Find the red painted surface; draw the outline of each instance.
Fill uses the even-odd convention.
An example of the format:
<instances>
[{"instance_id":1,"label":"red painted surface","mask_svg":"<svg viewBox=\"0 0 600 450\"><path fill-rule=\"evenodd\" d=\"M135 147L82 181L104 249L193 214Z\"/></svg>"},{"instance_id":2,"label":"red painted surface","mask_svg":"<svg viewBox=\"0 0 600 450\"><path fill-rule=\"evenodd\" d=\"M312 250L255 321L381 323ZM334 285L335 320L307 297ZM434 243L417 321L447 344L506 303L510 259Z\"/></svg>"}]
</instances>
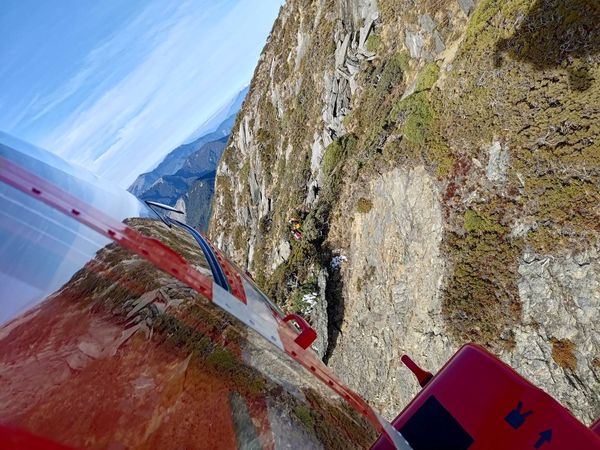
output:
<instances>
[{"instance_id":1,"label":"red painted surface","mask_svg":"<svg viewBox=\"0 0 600 450\"><path fill-rule=\"evenodd\" d=\"M65 191L48 181L39 177L7 159L0 157L0 181L5 183L35 198L103 235L113 240L125 248L134 252L154 265L194 289L211 302L213 298L212 280L191 267L175 252L161 242L144 236L126 225ZM273 318L277 323L278 331L286 353L308 370L311 374L347 401L350 406L367 418L378 431L384 432L379 418L370 406L356 393L343 384L323 363L311 350L307 350L296 342L299 337L295 329L274 312ZM235 276L228 280L237 293L236 297L246 303L245 292L235 265L229 261L213 246L214 251L219 257L219 263L226 266ZM305 344L309 339L305 338L299 342Z\"/></svg>"},{"instance_id":2,"label":"red painted surface","mask_svg":"<svg viewBox=\"0 0 600 450\"><path fill-rule=\"evenodd\" d=\"M70 447L63 446L51 441L32 434L20 428L5 424L0 424L0 449L23 450L70 450Z\"/></svg>"},{"instance_id":3,"label":"red painted surface","mask_svg":"<svg viewBox=\"0 0 600 450\"><path fill-rule=\"evenodd\" d=\"M469 450L539 449L544 450L600 450L600 438L576 419L562 406L550 396L524 379L509 367L483 349L473 345L466 345L452 358L393 422L395 428L401 430L430 397L434 396L474 440ZM518 409L524 417L520 426L516 429L507 422L506 416ZM386 438L380 438L371 449L380 450L393 448ZM443 431L431 428L423 432L434 433Z\"/></svg>"},{"instance_id":4,"label":"red painted surface","mask_svg":"<svg viewBox=\"0 0 600 450\"><path fill-rule=\"evenodd\" d=\"M138 334L123 342L124 324L114 318L110 312L99 310L65 296L54 296L14 322L0 340L0 366L9 367L11 376L3 381L0 399L2 420L76 448L186 448L234 450L238 447L229 404L230 386L226 378L193 362L172 348ZM13 438L14 431L0 429L0 443ZM82 349L90 353L101 353L94 357L87 355ZM0 445L2 450L14 447ZM41 447L50 450L56 447Z\"/></svg>"},{"instance_id":5,"label":"red painted surface","mask_svg":"<svg viewBox=\"0 0 600 450\"><path fill-rule=\"evenodd\" d=\"M591 426L592 431L594 431L599 437L600 435L600 418L598 418L596 422Z\"/></svg>"},{"instance_id":6,"label":"red painted surface","mask_svg":"<svg viewBox=\"0 0 600 450\"><path fill-rule=\"evenodd\" d=\"M401 360L406 367L414 374L421 387L425 387L428 382L433 378L433 374L420 368L408 355L402 355Z\"/></svg>"},{"instance_id":7,"label":"red painted surface","mask_svg":"<svg viewBox=\"0 0 600 450\"><path fill-rule=\"evenodd\" d=\"M295 343L301 347L301 348L306 349L316 340L317 336L316 332L308 323L303 317L297 314L289 314L283 319L285 323L292 321L298 324L301 330L300 334L298 336L295 340Z\"/></svg>"}]
</instances>

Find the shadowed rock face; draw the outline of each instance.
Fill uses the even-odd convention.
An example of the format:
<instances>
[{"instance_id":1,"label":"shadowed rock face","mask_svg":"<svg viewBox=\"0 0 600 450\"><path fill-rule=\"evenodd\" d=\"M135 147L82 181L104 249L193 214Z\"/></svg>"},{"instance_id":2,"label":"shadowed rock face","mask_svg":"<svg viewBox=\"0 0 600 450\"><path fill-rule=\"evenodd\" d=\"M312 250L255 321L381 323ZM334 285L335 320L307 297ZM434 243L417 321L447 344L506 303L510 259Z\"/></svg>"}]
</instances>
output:
<instances>
[{"instance_id":1,"label":"shadowed rock face","mask_svg":"<svg viewBox=\"0 0 600 450\"><path fill-rule=\"evenodd\" d=\"M546 0L429 0L420 2L397 0L376 2L345 0L304 2L288 0L282 9L256 71L249 94L218 169L210 235L254 275L261 286L287 310L305 311L304 294L315 294L319 306L306 313L314 326L329 328L325 358L346 381L393 418L415 391L402 383L411 377L400 365L398 354L412 351L421 364L434 372L465 342L481 343L569 407L577 417L588 423L599 414L600 328L593 320L598 298L591 287L600 273L594 259L600 240L600 110L598 2ZM302 221L303 240L296 241L289 230L291 217ZM585 275L571 265L583 255L590 256ZM326 273L324 288L317 282Z\"/></svg>"},{"instance_id":2,"label":"shadowed rock face","mask_svg":"<svg viewBox=\"0 0 600 450\"><path fill-rule=\"evenodd\" d=\"M76 448L126 448L203 449L272 448L273 444L306 443L307 448L366 448L376 439L376 432L357 416L312 381L301 368L287 365L291 362L234 319L189 288L113 242L106 246L59 290L30 311L0 328L0 408L2 420ZM208 274L207 264L194 239L184 231L174 228L169 230L158 220L132 219L126 222L141 233L161 240L179 253L196 269Z\"/></svg>"},{"instance_id":3,"label":"shadowed rock face","mask_svg":"<svg viewBox=\"0 0 600 450\"><path fill-rule=\"evenodd\" d=\"M185 219L186 223L196 227L203 231L207 230L211 212L212 199L214 194L215 174L213 171L212 176L208 176L195 181L190 187L186 194L178 200L178 204L182 204L186 212Z\"/></svg>"}]
</instances>

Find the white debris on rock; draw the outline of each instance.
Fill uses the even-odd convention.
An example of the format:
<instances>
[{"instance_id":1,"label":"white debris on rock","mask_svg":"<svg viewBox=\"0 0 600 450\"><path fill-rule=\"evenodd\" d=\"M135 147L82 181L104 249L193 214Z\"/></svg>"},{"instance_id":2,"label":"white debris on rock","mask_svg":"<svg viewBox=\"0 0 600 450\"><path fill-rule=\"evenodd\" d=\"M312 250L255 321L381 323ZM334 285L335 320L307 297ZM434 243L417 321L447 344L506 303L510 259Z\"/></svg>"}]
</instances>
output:
<instances>
[{"instance_id":1,"label":"white debris on rock","mask_svg":"<svg viewBox=\"0 0 600 450\"><path fill-rule=\"evenodd\" d=\"M318 293L314 292L306 294L302 297L302 311L301 311L303 315L307 315L311 313L316 305L317 303Z\"/></svg>"},{"instance_id":2,"label":"white debris on rock","mask_svg":"<svg viewBox=\"0 0 600 450\"><path fill-rule=\"evenodd\" d=\"M347 257L343 255L339 255L334 257L333 257L330 263L330 267L332 270L336 270L340 268L343 262L347 261Z\"/></svg>"}]
</instances>

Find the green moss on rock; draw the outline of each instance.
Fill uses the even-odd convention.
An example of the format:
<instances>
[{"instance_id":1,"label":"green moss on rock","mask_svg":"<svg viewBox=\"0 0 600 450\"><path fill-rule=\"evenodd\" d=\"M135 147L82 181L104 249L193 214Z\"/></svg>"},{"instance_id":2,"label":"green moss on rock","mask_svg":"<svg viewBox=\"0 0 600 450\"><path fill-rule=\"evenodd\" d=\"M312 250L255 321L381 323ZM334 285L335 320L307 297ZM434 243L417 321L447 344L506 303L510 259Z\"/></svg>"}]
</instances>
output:
<instances>
[{"instance_id":1,"label":"green moss on rock","mask_svg":"<svg viewBox=\"0 0 600 450\"><path fill-rule=\"evenodd\" d=\"M363 197L360 197L357 202L356 209L359 213L364 214L370 212L373 207L373 205L372 201Z\"/></svg>"},{"instance_id":2,"label":"green moss on rock","mask_svg":"<svg viewBox=\"0 0 600 450\"><path fill-rule=\"evenodd\" d=\"M381 45L382 41L380 37L374 34L371 34L368 38L366 43L366 47L369 52L376 53L379 49Z\"/></svg>"}]
</instances>

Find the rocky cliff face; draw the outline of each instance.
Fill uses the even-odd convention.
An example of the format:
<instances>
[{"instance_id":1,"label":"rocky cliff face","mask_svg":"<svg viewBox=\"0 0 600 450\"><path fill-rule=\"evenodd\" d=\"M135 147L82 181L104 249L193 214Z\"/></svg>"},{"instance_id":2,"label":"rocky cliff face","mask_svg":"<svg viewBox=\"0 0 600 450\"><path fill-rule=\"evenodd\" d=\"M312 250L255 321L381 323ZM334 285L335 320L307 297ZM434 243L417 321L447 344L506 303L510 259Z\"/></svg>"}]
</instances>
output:
<instances>
[{"instance_id":1,"label":"rocky cliff face","mask_svg":"<svg viewBox=\"0 0 600 450\"><path fill-rule=\"evenodd\" d=\"M597 2L548 0L430 0L419 2L404 0L289 0L282 9L258 64L250 91L218 169L210 233L217 243L251 271L266 291L287 308L306 313L322 336L317 350L342 378L391 418L417 390L399 356L407 352L432 371L437 370L463 342L475 342L486 346L526 377L556 397L587 424L600 414L600 261L598 255L600 224L600 35L597 30L600 8ZM291 239L289 219L302 221L302 240Z\"/></svg>"}]
</instances>

